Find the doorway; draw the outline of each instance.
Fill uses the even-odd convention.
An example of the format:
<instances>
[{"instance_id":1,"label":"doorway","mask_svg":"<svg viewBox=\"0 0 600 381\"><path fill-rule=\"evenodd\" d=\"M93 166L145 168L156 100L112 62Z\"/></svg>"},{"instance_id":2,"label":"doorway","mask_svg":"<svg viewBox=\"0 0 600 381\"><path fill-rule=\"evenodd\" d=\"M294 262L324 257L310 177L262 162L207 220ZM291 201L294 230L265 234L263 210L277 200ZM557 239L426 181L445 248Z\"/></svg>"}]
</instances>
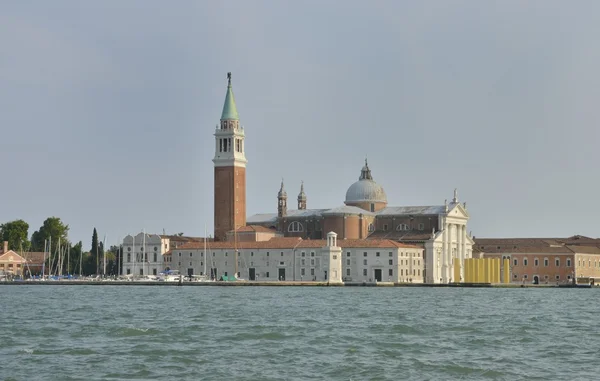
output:
<instances>
[{"instance_id":1,"label":"doorway","mask_svg":"<svg viewBox=\"0 0 600 381\"><path fill-rule=\"evenodd\" d=\"M380 269L375 269L374 272L375 281L380 282L382 281L382 270Z\"/></svg>"},{"instance_id":2,"label":"doorway","mask_svg":"<svg viewBox=\"0 0 600 381\"><path fill-rule=\"evenodd\" d=\"M278 279L284 281L285 279L285 268L282 268L278 269Z\"/></svg>"},{"instance_id":3,"label":"doorway","mask_svg":"<svg viewBox=\"0 0 600 381\"><path fill-rule=\"evenodd\" d=\"M249 268L249 280L253 280L252 281L256 280L256 277L255 268Z\"/></svg>"},{"instance_id":4,"label":"doorway","mask_svg":"<svg viewBox=\"0 0 600 381\"><path fill-rule=\"evenodd\" d=\"M533 284L537 284L535 285L539 284L539 278L536 274L536 276L534 276L533 280Z\"/></svg>"},{"instance_id":5,"label":"doorway","mask_svg":"<svg viewBox=\"0 0 600 381\"><path fill-rule=\"evenodd\" d=\"M328 278L328 274L326 270L324 272L324 280L327 280Z\"/></svg>"}]
</instances>

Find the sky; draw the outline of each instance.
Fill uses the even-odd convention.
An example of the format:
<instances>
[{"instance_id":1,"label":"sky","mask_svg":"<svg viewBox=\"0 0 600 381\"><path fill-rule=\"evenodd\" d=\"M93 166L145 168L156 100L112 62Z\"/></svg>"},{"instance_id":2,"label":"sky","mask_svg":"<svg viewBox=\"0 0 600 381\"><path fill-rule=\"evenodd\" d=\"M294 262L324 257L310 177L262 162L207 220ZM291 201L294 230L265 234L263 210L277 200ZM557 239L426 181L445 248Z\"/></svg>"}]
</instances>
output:
<instances>
[{"instance_id":1,"label":"sky","mask_svg":"<svg viewBox=\"0 0 600 381\"><path fill-rule=\"evenodd\" d=\"M203 1L104 0L95 2L6 0L0 3L0 169L2 177L0 223L24 218L33 234L48 216L57 216L70 227L69 238L90 247L94 226L110 246L130 233L145 232L203 236L205 227L212 234L214 129L220 118L227 85L226 73L230 71L240 119L246 133L247 179L247 214L276 213L279 185L283 177L292 206L303 180L310 209L342 206L347 188L358 179L366 155L375 180L385 188L390 206L439 205L452 198L454 187L470 213L468 228L477 237L563 237L577 234L598 237L600 172L598 167L600 68L600 2L581 0L574 2L546 0L464 1Z\"/></svg>"}]
</instances>

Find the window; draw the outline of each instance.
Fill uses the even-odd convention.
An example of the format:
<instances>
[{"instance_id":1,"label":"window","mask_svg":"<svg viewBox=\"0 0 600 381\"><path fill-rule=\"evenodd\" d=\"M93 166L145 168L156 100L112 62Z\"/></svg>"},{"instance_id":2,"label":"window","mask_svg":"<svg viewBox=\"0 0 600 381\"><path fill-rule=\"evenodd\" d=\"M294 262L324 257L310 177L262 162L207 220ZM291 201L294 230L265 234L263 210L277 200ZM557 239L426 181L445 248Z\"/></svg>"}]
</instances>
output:
<instances>
[{"instance_id":1,"label":"window","mask_svg":"<svg viewBox=\"0 0 600 381\"><path fill-rule=\"evenodd\" d=\"M192 262L189 262L189 266L192 266Z\"/></svg>"},{"instance_id":2,"label":"window","mask_svg":"<svg viewBox=\"0 0 600 381\"><path fill-rule=\"evenodd\" d=\"M315 264L315 259L313 258L311 258L311 265L314 266Z\"/></svg>"},{"instance_id":3,"label":"window","mask_svg":"<svg viewBox=\"0 0 600 381\"><path fill-rule=\"evenodd\" d=\"M269 272L266 272L266 278L269 278Z\"/></svg>"},{"instance_id":4,"label":"window","mask_svg":"<svg viewBox=\"0 0 600 381\"><path fill-rule=\"evenodd\" d=\"M393 265L393 260L391 259L390 258L389 263L390 266Z\"/></svg>"},{"instance_id":5,"label":"window","mask_svg":"<svg viewBox=\"0 0 600 381\"><path fill-rule=\"evenodd\" d=\"M301 257L305 257L306 253L305 255L305 252L302 252L301 255Z\"/></svg>"},{"instance_id":6,"label":"window","mask_svg":"<svg viewBox=\"0 0 600 381\"><path fill-rule=\"evenodd\" d=\"M383 231L387 231L388 230L388 226L389 225L385 224L383 226Z\"/></svg>"},{"instance_id":7,"label":"window","mask_svg":"<svg viewBox=\"0 0 600 381\"><path fill-rule=\"evenodd\" d=\"M401 275L404 275L404 271L405 270L401 269Z\"/></svg>"},{"instance_id":8,"label":"window","mask_svg":"<svg viewBox=\"0 0 600 381\"><path fill-rule=\"evenodd\" d=\"M284 253L282 251L281 254L282 258L284 255Z\"/></svg>"},{"instance_id":9,"label":"window","mask_svg":"<svg viewBox=\"0 0 600 381\"><path fill-rule=\"evenodd\" d=\"M515 258L513 261L513 266L518 266L518 260Z\"/></svg>"},{"instance_id":10,"label":"window","mask_svg":"<svg viewBox=\"0 0 600 381\"><path fill-rule=\"evenodd\" d=\"M255 255L253 254L255 253L251 252L251 256Z\"/></svg>"},{"instance_id":11,"label":"window","mask_svg":"<svg viewBox=\"0 0 600 381\"><path fill-rule=\"evenodd\" d=\"M546 268L549 264L549 262L548 258L544 258L544 265Z\"/></svg>"},{"instance_id":12,"label":"window","mask_svg":"<svg viewBox=\"0 0 600 381\"><path fill-rule=\"evenodd\" d=\"M422 230L421 231L425 229L425 224L423 223L419 223L418 226L418 230Z\"/></svg>"},{"instance_id":13,"label":"window","mask_svg":"<svg viewBox=\"0 0 600 381\"><path fill-rule=\"evenodd\" d=\"M539 266L539 262L538 258L535 258L534 261L534 266L537 266L535 267Z\"/></svg>"},{"instance_id":14,"label":"window","mask_svg":"<svg viewBox=\"0 0 600 381\"><path fill-rule=\"evenodd\" d=\"M127 262L131 262L131 255L129 252L127 255Z\"/></svg>"},{"instance_id":15,"label":"window","mask_svg":"<svg viewBox=\"0 0 600 381\"><path fill-rule=\"evenodd\" d=\"M313 268L311 268L311 275L314 276L315 274L315 269Z\"/></svg>"},{"instance_id":16,"label":"window","mask_svg":"<svg viewBox=\"0 0 600 381\"><path fill-rule=\"evenodd\" d=\"M373 212L375 212L375 207L374 203L371 203L370 207L370 211Z\"/></svg>"},{"instance_id":17,"label":"window","mask_svg":"<svg viewBox=\"0 0 600 381\"><path fill-rule=\"evenodd\" d=\"M515 273L513 276L514 279L517 279L518 277L517 273L516 275Z\"/></svg>"},{"instance_id":18,"label":"window","mask_svg":"<svg viewBox=\"0 0 600 381\"><path fill-rule=\"evenodd\" d=\"M528 264L528 258L524 258L523 261L523 266L527 266Z\"/></svg>"},{"instance_id":19,"label":"window","mask_svg":"<svg viewBox=\"0 0 600 381\"><path fill-rule=\"evenodd\" d=\"M281 266L284 266L285 263L282 261L279 262Z\"/></svg>"},{"instance_id":20,"label":"window","mask_svg":"<svg viewBox=\"0 0 600 381\"><path fill-rule=\"evenodd\" d=\"M555 266L558 267L560 266L560 260L559 258L555 258Z\"/></svg>"},{"instance_id":21,"label":"window","mask_svg":"<svg viewBox=\"0 0 600 381\"><path fill-rule=\"evenodd\" d=\"M192 252L190 252L190 257L192 257Z\"/></svg>"},{"instance_id":22,"label":"window","mask_svg":"<svg viewBox=\"0 0 600 381\"><path fill-rule=\"evenodd\" d=\"M368 232L374 232L375 229L373 224L372 223L368 225Z\"/></svg>"},{"instance_id":23,"label":"window","mask_svg":"<svg viewBox=\"0 0 600 381\"><path fill-rule=\"evenodd\" d=\"M347 252L347 257L350 257L351 255L351 253L349 252Z\"/></svg>"},{"instance_id":24,"label":"window","mask_svg":"<svg viewBox=\"0 0 600 381\"><path fill-rule=\"evenodd\" d=\"M337 255L333 255L333 260L336 260L337 259Z\"/></svg>"},{"instance_id":25,"label":"window","mask_svg":"<svg viewBox=\"0 0 600 381\"><path fill-rule=\"evenodd\" d=\"M269 252L268 253L267 251L266 256L269 257Z\"/></svg>"},{"instance_id":26,"label":"window","mask_svg":"<svg viewBox=\"0 0 600 381\"><path fill-rule=\"evenodd\" d=\"M303 225L298 221L294 221L288 225L288 232L303 232L304 230Z\"/></svg>"},{"instance_id":27,"label":"window","mask_svg":"<svg viewBox=\"0 0 600 381\"><path fill-rule=\"evenodd\" d=\"M524 279L528 279L528 275L526 274L522 277L524 277Z\"/></svg>"},{"instance_id":28,"label":"window","mask_svg":"<svg viewBox=\"0 0 600 381\"><path fill-rule=\"evenodd\" d=\"M393 257L393 253L391 252L389 252L389 257Z\"/></svg>"},{"instance_id":29,"label":"window","mask_svg":"<svg viewBox=\"0 0 600 381\"><path fill-rule=\"evenodd\" d=\"M304 267L305 263L305 259L302 259L301 262L301 263Z\"/></svg>"},{"instance_id":30,"label":"window","mask_svg":"<svg viewBox=\"0 0 600 381\"><path fill-rule=\"evenodd\" d=\"M304 276L305 274L305 269L303 268L301 268L301 276Z\"/></svg>"},{"instance_id":31,"label":"window","mask_svg":"<svg viewBox=\"0 0 600 381\"><path fill-rule=\"evenodd\" d=\"M380 252L376 252L376 257L380 257Z\"/></svg>"},{"instance_id":32,"label":"window","mask_svg":"<svg viewBox=\"0 0 600 381\"><path fill-rule=\"evenodd\" d=\"M315 253L313 252L311 252L311 257L315 257Z\"/></svg>"},{"instance_id":33,"label":"window","mask_svg":"<svg viewBox=\"0 0 600 381\"><path fill-rule=\"evenodd\" d=\"M363 264L366 265L367 265L367 259L364 259Z\"/></svg>"},{"instance_id":34,"label":"window","mask_svg":"<svg viewBox=\"0 0 600 381\"><path fill-rule=\"evenodd\" d=\"M346 271L346 275L349 276L350 276L351 272L352 271L348 268Z\"/></svg>"},{"instance_id":35,"label":"window","mask_svg":"<svg viewBox=\"0 0 600 381\"><path fill-rule=\"evenodd\" d=\"M363 255L365 257L367 257L367 252L364 252Z\"/></svg>"},{"instance_id":36,"label":"window","mask_svg":"<svg viewBox=\"0 0 600 381\"><path fill-rule=\"evenodd\" d=\"M389 269L388 274L389 276L393 276L393 269Z\"/></svg>"},{"instance_id":37,"label":"window","mask_svg":"<svg viewBox=\"0 0 600 381\"><path fill-rule=\"evenodd\" d=\"M363 276L367 276L367 269L364 269L363 272Z\"/></svg>"},{"instance_id":38,"label":"window","mask_svg":"<svg viewBox=\"0 0 600 381\"><path fill-rule=\"evenodd\" d=\"M130 275L131 273L131 269L127 269L127 275Z\"/></svg>"},{"instance_id":39,"label":"window","mask_svg":"<svg viewBox=\"0 0 600 381\"><path fill-rule=\"evenodd\" d=\"M350 266L351 264L350 259L347 259L347 265Z\"/></svg>"}]
</instances>

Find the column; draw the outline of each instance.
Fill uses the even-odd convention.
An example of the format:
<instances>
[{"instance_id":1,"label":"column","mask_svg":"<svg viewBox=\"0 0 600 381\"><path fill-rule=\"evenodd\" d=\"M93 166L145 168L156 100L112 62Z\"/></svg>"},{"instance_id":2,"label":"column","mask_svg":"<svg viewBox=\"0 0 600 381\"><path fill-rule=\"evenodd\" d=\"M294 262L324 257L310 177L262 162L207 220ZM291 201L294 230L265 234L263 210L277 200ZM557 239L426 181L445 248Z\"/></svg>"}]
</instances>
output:
<instances>
[{"instance_id":1,"label":"column","mask_svg":"<svg viewBox=\"0 0 600 381\"><path fill-rule=\"evenodd\" d=\"M443 235L442 239L443 243L442 252L442 273L441 277L442 279L442 283L447 283L447 271L448 263L447 265L448 247L448 235L449 237L448 229L448 225L444 223ZM436 282L438 281L440 280L436 280Z\"/></svg>"}]
</instances>

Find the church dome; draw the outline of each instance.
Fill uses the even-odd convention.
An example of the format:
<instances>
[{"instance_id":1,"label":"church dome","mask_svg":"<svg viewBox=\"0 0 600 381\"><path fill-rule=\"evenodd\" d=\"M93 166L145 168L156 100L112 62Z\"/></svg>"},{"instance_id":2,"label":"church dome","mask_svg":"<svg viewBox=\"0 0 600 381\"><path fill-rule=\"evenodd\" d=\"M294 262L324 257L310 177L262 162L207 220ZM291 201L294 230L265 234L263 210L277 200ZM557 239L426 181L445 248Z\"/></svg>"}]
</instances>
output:
<instances>
[{"instance_id":1,"label":"church dome","mask_svg":"<svg viewBox=\"0 0 600 381\"><path fill-rule=\"evenodd\" d=\"M366 160L365 161L365 166L361 169L361 175L358 181L353 184L347 189L345 203L371 202L372 203L387 203L387 197L383 187L376 183L373 179Z\"/></svg>"}]
</instances>

